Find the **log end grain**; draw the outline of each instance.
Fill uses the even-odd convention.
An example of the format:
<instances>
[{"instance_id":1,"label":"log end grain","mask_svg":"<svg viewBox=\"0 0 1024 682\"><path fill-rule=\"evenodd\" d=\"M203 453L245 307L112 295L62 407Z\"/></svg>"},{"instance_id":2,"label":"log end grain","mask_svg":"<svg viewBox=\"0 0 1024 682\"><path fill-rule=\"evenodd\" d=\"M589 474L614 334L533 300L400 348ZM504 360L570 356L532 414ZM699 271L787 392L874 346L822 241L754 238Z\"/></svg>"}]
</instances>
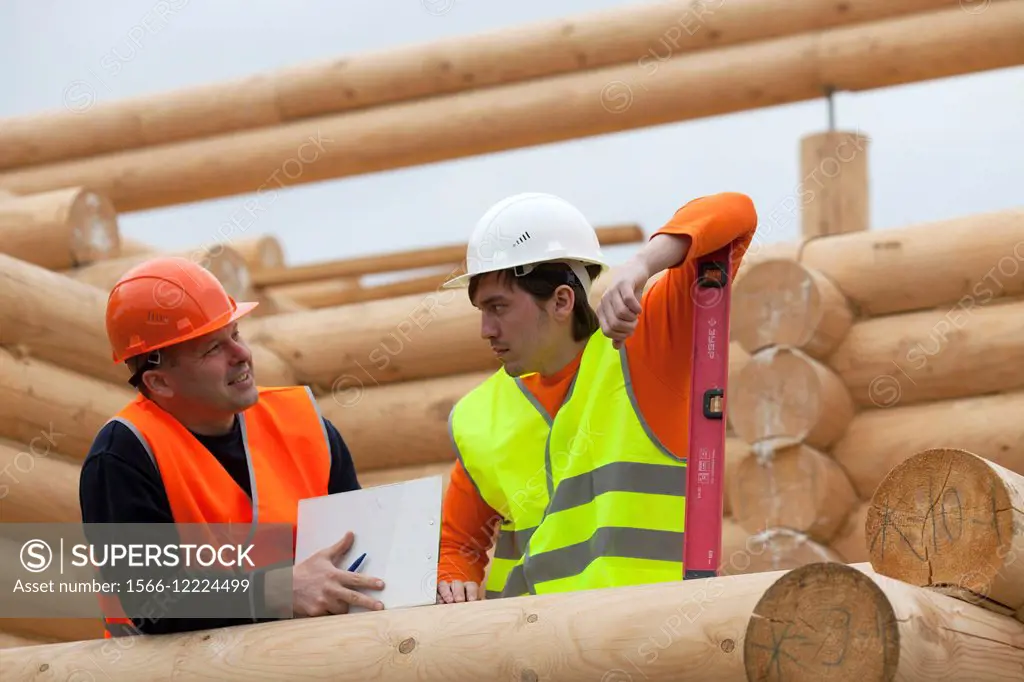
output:
<instances>
[{"instance_id":1,"label":"log end grain","mask_svg":"<svg viewBox=\"0 0 1024 682\"><path fill-rule=\"evenodd\" d=\"M105 195L83 188L74 198L69 207L68 221L72 229L70 249L74 267L117 256L121 251L120 232L115 207Z\"/></svg>"},{"instance_id":2,"label":"log end grain","mask_svg":"<svg viewBox=\"0 0 1024 682\"><path fill-rule=\"evenodd\" d=\"M878 573L917 586L939 588L954 596L1000 611L1011 613L1024 605L1024 560L1019 556L1024 547L1024 478L965 450L946 448L933 448L915 454L891 470L875 491L865 525L871 564Z\"/></svg>"},{"instance_id":3,"label":"log end grain","mask_svg":"<svg viewBox=\"0 0 1024 682\"><path fill-rule=\"evenodd\" d=\"M825 562L841 562L841 558L827 547L815 542L802 533L787 528L773 528L763 532L749 535L732 520L727 524L723 524L723 547L720 574L724 576L750 574L793 569L810 563Z\"/></svg>"},{"instance_id":4,"label":"log end grain","mask_svg":"<svg viewBox=\"0 0 1024 682\"><path fill-rule=\"evenodd\" d=\"M827 366L795 348L773 347L756 352L732 381L728 408L730 421L737 434L749 443L772 439L790 439L800 441L817 448L827 448L843 434L854 414L853 401L841 379Z\"/></svg>"},{"instance_id":5,"label":"log end grain","mask_svg":"<svg viewBox=\"0 0 1024 682\"><path fill-rule=\"evenodd\" d=\"M221 283L229 295L237 301L246 301L254 299L253 283L249 267L245 260L239 252L229 246L217 245L197 254L199 258L197 262L212 273Z\"/></svg>"},{"instance_id":6,"label":"log end grain","mask_svg":"<svg viewBox=\"0 0 1024 682\"><path fill-rule=\"evenodd\" d=\"M900 654L900 632L895 612L886 595L871 578L855 568L835 563L814 563L792 570L769 587L755 607L744 637L744 661L748 680L783 680L795 682L828 680L832 682L888 682L895 678Z\"/></svg>"},{"instance_id":7,"label":"log end grain","mask_svg":"<svg viewBox=\"0 0 1024 682\"><path fill-rule=\"evenodd\" d=\"M759 445L738 464L729 488L733 515L748 532L755 533L775 527L784 527L806 534L817 542L828 543L843 529L848 517L857 506L857 496L843 469L828 456L808 446L798 444L767 451Z\"/></svg>"},{"instance_id":8,"label":"log end grain","mask_svg":"<svg viewBox=\"0 0 1024 682\"><path fill-rule=\"evenodd\" d=\"M748 270L741 283L736 284L732 304L731 321L731 334L747 352L752 353L770 346L789 346L800 349L813 357L824 358L837 346L847 332L852 322L853 314L845 298L825 276L809 269L792 259L770 259L756 264Z\"/></svg>"}]
</instances>

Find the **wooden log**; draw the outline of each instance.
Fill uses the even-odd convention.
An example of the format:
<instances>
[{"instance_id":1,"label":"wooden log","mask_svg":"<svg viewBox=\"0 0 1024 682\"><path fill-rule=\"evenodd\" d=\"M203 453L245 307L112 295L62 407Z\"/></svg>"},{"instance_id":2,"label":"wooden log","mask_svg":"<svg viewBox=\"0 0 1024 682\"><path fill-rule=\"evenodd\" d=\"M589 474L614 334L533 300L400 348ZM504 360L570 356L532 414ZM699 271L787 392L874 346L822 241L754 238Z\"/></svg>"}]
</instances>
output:
<instances>
[{"instance_id":1,"label":"wooden log","mask_svg":"<svg viewBox=\"0 0 1024 682\"><path fill-rule=\"evenodd\" d=\"M252 314L259 317L276 315L291 312L296 312L307 309L306 306L301 305L288 296L271 290L264 289L257 292L256 296L259 306L254 310Z\"/></svg>"},{"instance_id":2,"label":"wooden log","mask_svg":"<svg viewBox=\"0 0 1024 682\"><path fill-rule=\"evenodd\" d=\"M1006 301L978 307L943 309L885 316L855 323L828 362L845 383L854 402L858 407L889 407L978 395L1024 388L1024 349L1019 341L1018 334L1024 310L1024 301Z\"/></svg>"},{"instance_id":3,"label":"wooden log","mask_svg":"<svg viewBox=\"0 0 1024 682\"><path fill-rule=\"evenodd\" d=\"M58 642L77 642L91 640L103 640L104 632L102 621L98 618L70 618L41 617L37 618L3 618L4 631L13 635L38 639L52 640ZM3 662L6 667L6 652L3 657Z\"/></svg>"},{"instance_id":4,"label":"wooden log","mask_svg":"<svg viewBox=\"0 0 1024 682\"><path fill-rule=\"evenodd\" d=\"M738 523L734 529L730 524L723 524L723 561L719 571L722 576L735 575L762 574L782 570L791 570L810 563L821 562L840 562L841 558L828 547L815 542L802 533L786 528L773 528L761 533L747 534ZM742 530L742 538L738 538L736 528Z\"/></svg>"},{"instance_id":5,"label":"wooden log","mask_svg":"<svg viewBox=\"0 0 1024 682\"><path fill-rule=\"evenodd\" d=\"M275 235L263 234L246 238L230 239L229 246L240 256L252 273L267 269L280 268L285 267L285 258L283 246Z\"/></svg>"},{"instance_id":6,"label":"wooden log","mask_svg":"<svg viewBox=\"0 0 1024 682\"><path fill-rule=\"evenodd\" d=\"M373 301L415 294L424 294L438 290L448 278L463 273L464 269L460 267L450 267L431 274L405 278L395 281L377 285L361 285L356 278L343 278L324 281L282 285L266 289L263 291L282 292L294 299L300 301L308 308L318 308Z\"/></svg>"},{"instance_id":7,"label":"wooden log","mask_svg":"<svg viewBox=\"0 0 1024 682\"><path fill-rule=\"evenodd\" d=\"M1024 207L933 222L916 224L888 230L873 230L808 241L800 254L800 264L826 274L863 315L876 316L941 307L976 308L1000 297L1024 294ZM986 238L978 240L979 232Z\"/></svg>"},{"instance_id":8,"label":"wooden log","mask_svg":"<svg viewBox=\"0 0 1024 682\"><path fill-rule=\"evenodd\" d=\"M358 277L342 277L311 282L277 285L260 289L267 296L283 296L286 300L293 301L302 309L312 309L332 307L351 302L349 294L355 290L360 289L360 282ZM439 287L435 285L433 291Z\"/></svg>"},{"instance_id":9,"label":"wooden log","mask_svg":"<svg viewBox=\"0 0 1024 682\"><path fill-rule=\"evenodd\" d=\"M16 197L0 198L0 251L15 258L52 270L71 268L108 258L119 251L120 233L116 213L110 201L104 196L84 187L70 187Z\"/></svg>"},{"instance_id":10,"label":"wooden log","mask_svg":"<svg viewBox=\"0 0 1024 682\"><path fill-rule=\"evenodd\" d=\"M350 377L347 381L366 386L498 369L501 365L478 335L479 313L470 303L464 290L439 290L431 293L245 320L244 331L246 337L273 350L291 366L300 382L329 387L341 378ZM338 347L338 338L345 338L344 348Z\"/></svg>"},{"instance_id":11,"label":"wooden log","mask_svg":"<svg viewBox=\"0 0 1024 682\"><path fill-rule=\"evenodd\" d=\"M151 255L159 254L160 250L148 243L130 237L122 236L120 242L120 248L117 254L110 257L123 257L141 255Z\"/></svg>"},{"instance_id":12,"label":"wooden log","mask_svg":"<svg viewBox=\"0 0 1024 682\"><path fill-rule=\"evenodd\" d=\"M936 588L957 597L1024 621L1024 561L1020 561L1024 546L1024 476L966 450L954 448L934 448L916 453L890 471L879 485L871 501L866 523L872 567L879 573L913 585Z\"/></svg>"},{"instance_id":13,"label":"wooden log","mask_svg":"<svg viewBox=\"0 0 1024 682\"><path fill-rule=\"evenodd\" d=\"M729 352L729 361L726 408L726 432L727 436L735 436L735 430L732 424L729 408L731 396L730 392L735 378L750 359L749 355L737 341L730 341Z\"/></svg>"},{"instance_id":14,"label":"wooden log","mask_svg":"<svg viewBox=\"0 0 1024 682\"><path fill-rule=\"evenodd\" d=\"M252 367L259 386L292 386L297 385L294 373L289 365L280 357L265 347L257 343L247 343L252 356Z\"/></svg>"},{"instance_id":15,"label":"wooden log","mask_svg":"<svg viewBox=\"0 0 1024 682\"><path fill-rule=\"evenodd\" d=\"M606 10L425 43L298 65L244 79L104 103L94 101L91 86L79 80L65 91L66 111L6 119L0 127L0 146L6 150L0 168L39 164L239 131L311 117L443 94L459 92L627 62L650 68L665 55L680 54L908 14L956 4L949 0L864 1L842 6L820 0L777 6L766 0L738 0L688 7L659 3Z\"/></svg>"},{"instance_id":16,"label":"wooden log","mask_svg":"<svg viewBox=\"0 0 1024 682\"><path fill-rule=\"evenodd\" d=\"M918 15L798 35L647 62L647 68L631 63L442 97L424 99L234 133L9 171L0 175L0 187L22 194L81 183L108 194L119 212L136 211L401 168L815 99L827 90L858 91L924 81L1024 64L1024 5L1005 0L967 18L959 6Z\"/></svg>"},{"instance_id":17,"label":"wooden log","mask_svg":"<svg viewBox=\"0 0 1024 682\"><path fill-rule=\"evenodd\" d=\"M801 242L790 241L765 243L763 241L765 233L770 234L772 226L768 225L759 225L758 230L752 242L743 256L734 278L734 293L743 277L760 263L770 260L781 259L798 260L801 248Z\"/></svg>"},{"instance_id":18,"label":"wooden log","mask_svg":"<svg viewBox=\"0 0 1024 682\"><path fill-rule=\"evenodd\" d=\"M35 646L52 642L52 640L40 639L25 637L17 635L0 632L0 649L9 649L21 647Z\"/></svg>"},{"instance_id":19,"label":"wooden log","mask_svg":"<svg viewBox=\"0 0 1024 682\"><path fill-rule=\"evenodd\" d=\"M886 474L916 452L932 448L953 447L986 454L987 458L1013 471L1024 472L1024 434L1016 425L1024 409L1024 391L927 403L910 406L860 412L851 422L846 432L832 450L832 457L843 466L861 499L870 499Z\"/></svg>"},{"instance_id":20,"label":"wooden log","mask_svg":"<svg viewBox=\"0 0 1024 682\"><path fill-rule=\"evenodd\" d=\"M767 441L802 442L817 449L827 449L842 435L854 414L853 402L841 379L828 367L797 349L779 346L765 349L754 354L736 377L730 378L729 417L737 435L749 443Z\"/></svg>"},{"instance_id":21,"label":"wooden log","mask_svg":"<svg viewBox=\"0 0 1024 682\"><path fill-rule=\"evenodd\" d=\"M728 516L733 514L733 507L731 491L732 483L736 478L738 467L752 451L749 445L741 439L727 436L725 444L725 461L723 495L723 514Z\"/></svg>"},{"instance_id":22,"label":"wooden log","mask_svg":"<svg viewBox=\"0 0 1024 682\"><path fill-rule=\"evenodd\" d=\"M56 644L4 652L4 670L13 680L64 680L73 675L92 675L107 682L189 682L193 680L252 681L254 674L296 680L321 679L327 670L332 680L363 682L370 679L409 682L506 679L613 682L641 677L649 682L745 682L741 640L755 604L782 572L767 573L559 594L531 596L350 615L317 617L164 636L135 638L129 646L115 642ZM119 655L114 666L104 652Z\"/></svg>"},{"instance_id":23,"label":"wooden log","mask_svg":"<svg viewBox=\"0 0 1024 682\"><path fill-rule=\"evenodd\" d=\"M870 561L865 531L865 525L870 503L865 501L860 503L848 517L843 529L831 543L830 548L840 556L844 563L856 563Z\"/></svg>"},{"instance_id":24,"label":"wooden log","mask_svg":"<svg viewBox=\"0 0 1024 682\"><path fill-rule=\"evenodd\" d=\"M753 446L751 452L737 465L729 485L733 516L747 532L756 533L775 527L784 527L803 533L819 543L828 544L843 527L850 513L856 508L858 501L854 488L840 465L826 455L806 445L800 444L776 448L764 443Z\"/></svg>"},{"instance_id":25,"label":"wooden log","mask_svg":"<svg viewBox=\"0 0 1024 682\"><path fill-rule=\"evenodd\" d=\"M804 239L808 239L868 230L869 224L868 138L859 131L829 131L803 136L800 144L801 166L801 234Z\"/></svg>"},{"instance_id":26,"label":"wooden log","mask_svg":"<svg viewBox=\"0 0 1024 682\"><path fill-rule=\"evenodd\" d=\"M104 327L106 296L102 291L40 267L0 254L0 345L19 348L37 358L87 376L124 385L131 374L124 365L113 363L109 344Z\"/></svg>"},{"instance_id":27,"label":"wooden log","mask_svg":"<svg viewBox=\"0 0 1024 682\"><path fill-rule=\"evenodd\" d=\"M203 246L169 255L185 258L200 265L211 272L221 283L227 292L238 301L249 300L254 296L250 271L241 256L231 246L217 245ZM65 275L77 281L91 285L101 290L105 294L110 291L120 278L132 268L154 257L153 253L142 253L136 255L96 262L87 266L63 271Z\"/></svg>"},{"instance_id":28,"label":"wooden log","mask_svg":"<svg viewBox=\"0 0 1024 682\"><path fill-rule=\"evenodd\" d=\"M80 463L58 452L56 446L60 439L57 432L39 434L24 444L0 439L0 523L81 523L81 513L78 496Z\"/></svg>"},{"instance_id":29,"label":"wooden log","mask_svg":"<svg viewBox=\"0 0 1024 682\"><path fill-rule=\"evenodd\" d=\"M376 386L364 376L342 375L332 386L329 393L318 398L322 414L338 428L351 452L358 472L452 461L455 455L448 431L448 419L455 402L488 377L490 372L455 375L422 381L398 383L386 386Z\"/></svg>"},{"instance_id":30,"label":"wooden log","mask_svg":"<svg viewBox=\"0 0 1024 682\"><path fill-rule=\"evenodd\" d=\"M96 434L104 423L132 399L133 393L126 387L122 388L34 358L19 357L0 347L0 437L24 443L40 442L39 438L54 444L55 449L77 460L84 458Z\"/></svg>"},{"instance_id":31,"label":"wooden log","mask_svg":"<svg viewBox=\"0 0 1024 682\"><path fill-rule=\"evenodd\" d=\"M816 359L824 359L835 349L848 332L853 320L853 312L842 293L821 273L807 268L792 259L765 260L751 268L733 290L730 334L749 354L771 346L791 346Z\"/></svg>"},{"instance_id":32,"label":"wooden log","mask_svg":"<svg viewBox=\"0 0 1024 682\"><path fill-rule=\"evenodd\" d=\"M828 563L806 565L787 573L767 589L754 610L742 643L747 680L874 682L938 680L984 682L1019 678L1024 666L1024 629L1021 624L933 592L876 574L867 567Z\"/></svg>"},{"instance_id":33,"label":"wooden log","mask_svg":"<svg viewBox=\"0 0 1024 682\"><path fill-rule=\"evenodd\" d=\"M372 255L290 267L281 266L253 273L255 285L261 287L316 282L432 267L454 268L465 260L467 244L461 243ZM608 246L639 242L645 235L638 224L615 224L594 227L601 246Z\"/></svg>"}]
</instances>

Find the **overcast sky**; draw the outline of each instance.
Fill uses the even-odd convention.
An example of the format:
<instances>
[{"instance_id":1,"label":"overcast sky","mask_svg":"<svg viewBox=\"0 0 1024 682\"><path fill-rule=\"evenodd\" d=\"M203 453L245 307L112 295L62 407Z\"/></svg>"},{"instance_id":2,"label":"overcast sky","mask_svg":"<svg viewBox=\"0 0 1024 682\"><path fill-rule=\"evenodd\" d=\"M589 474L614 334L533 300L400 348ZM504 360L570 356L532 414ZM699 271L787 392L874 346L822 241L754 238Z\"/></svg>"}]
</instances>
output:
<instances>
[{"instance_id":1,"label":"overcast sky","mask_svg":"<svg viewBox=\"0 0 1024 682\"><path fill-rule=\"evenodd\" d=\"M465 240L478 216L501 197L525 190L558 193L578 205L595 224L636 220L649 234L688 199L720 191L743 191L755 200L763 228L774 213L776 223L764 241L796 239L798 214L778 211L799 183L798 149L800 137L827 127L825 101L815 101L308 185L287 190L251 231L278 234L292 264ZM72 82L86 81L102 101L245 76L306 61L459 35L630 3L619 0L305 0L301 2L277 0L168 0L176 9L165 24L149 22L157 31L140 28L154 0L5 0L0 6L0 60L3 64L0 117L62 107L65 91ZM836 125L870 135L871 227L881 229L1024 205L1024 67L836 97ZM122 233L168 248L184 249L216 239L217 229L246 199L238 197L120 215ZM127 58L116 75L104 67L114 50Z\"/></svg>"}]
</instances>

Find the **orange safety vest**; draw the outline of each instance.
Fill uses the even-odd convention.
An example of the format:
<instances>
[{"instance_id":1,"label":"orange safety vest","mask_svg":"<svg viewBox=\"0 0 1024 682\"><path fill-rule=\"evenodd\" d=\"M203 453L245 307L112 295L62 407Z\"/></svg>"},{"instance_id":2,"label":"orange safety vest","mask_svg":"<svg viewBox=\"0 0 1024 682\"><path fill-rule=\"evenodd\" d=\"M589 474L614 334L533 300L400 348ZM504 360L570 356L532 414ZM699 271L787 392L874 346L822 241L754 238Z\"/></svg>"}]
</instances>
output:
<instances>
[{"instance_id":1,"label":"orange safety vest","mask_svg":"<svg viewBox=\"0 0 1024 682\"><path fill-rule=\"evenodd\" d=\"M175 524L291 524L292 553L294 548L299 500L327 495L331 463L330 445L316 399L307 387L259 388L259 402L240 414L242 437L252 484L251 499L209 451L179 422L149 399L139 395L113 418L132 430L146 449L159 472L168 496ZM117 598L101 600L107 637L136 633L131 619L126 617ZM254 551L253 558L257 566L274 561L273 557L256 558Z\"/></svg>"}]
</instances>

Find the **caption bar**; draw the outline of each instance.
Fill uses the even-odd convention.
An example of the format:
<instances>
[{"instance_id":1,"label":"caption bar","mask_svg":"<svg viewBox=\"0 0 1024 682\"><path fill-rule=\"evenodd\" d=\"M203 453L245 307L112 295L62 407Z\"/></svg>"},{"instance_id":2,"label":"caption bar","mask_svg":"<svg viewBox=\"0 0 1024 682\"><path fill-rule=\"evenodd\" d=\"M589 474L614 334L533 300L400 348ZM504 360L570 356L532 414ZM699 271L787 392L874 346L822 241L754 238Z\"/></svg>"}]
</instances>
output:
<instances>
[{"instance_id":1,"label":"caption bar","mask_svg":"<svg viewBox=\"0 0 1024 682\"><path fill-rule=\"evenodd\" d=\"M41 617L62 618L241 618L246 619L291 618L291 571L294 561L291 525L281 524L0 524L0 617L13 618Z\"/></svg>"}]
</instances>

